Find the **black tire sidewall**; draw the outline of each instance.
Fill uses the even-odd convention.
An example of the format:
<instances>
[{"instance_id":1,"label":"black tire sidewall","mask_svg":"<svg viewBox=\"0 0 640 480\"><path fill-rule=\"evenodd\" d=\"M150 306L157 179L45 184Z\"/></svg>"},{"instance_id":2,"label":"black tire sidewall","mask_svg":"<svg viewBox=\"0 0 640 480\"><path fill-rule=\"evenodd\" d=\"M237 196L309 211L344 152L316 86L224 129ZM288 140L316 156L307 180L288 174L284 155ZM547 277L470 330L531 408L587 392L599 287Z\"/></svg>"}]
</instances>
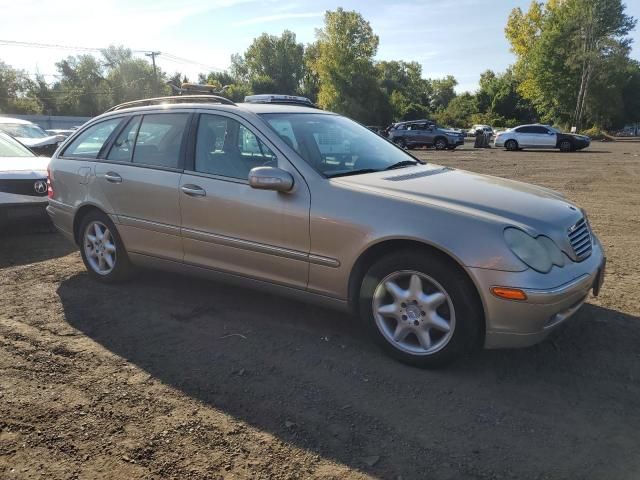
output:
<instances>
[{"instance_id":1,"label":"black tire sidewall","mask_svg":"<svg viewBox=\"0 0 640 480\"><path fill-rule=\"evenodd\" d=\"M448 142L444 139L440 138L435 141L434 145L437 150L443 150L447 148L448 144ZM439 145L440 143L440 147Z\"/></svg>"},{"instance_id":2,"label":"black tire sidewall","mask_svg":"<svg viewBox=\"0 0 640 480\"><path fill-rule=\"evenodd\" d=\"M131 265L126 250L115 225L107 215L98 211L92 211L83 217L81 222L79 238L79 244L81 256L89 275L96 280L106 283L114 283L122 281L128 278L131 272ZM101 275L94 271L87 259L84 246L84 239L87 227L92 221L98 221L107 226L114 240L116 248L116 264L112 271L106 275Z\"/></svg>"},{"instance_id":3,"label":"black tire sidewall","mask_svg":"<svg viewBox=\"0 0 640 480\"><path fill-rule=\"evenodd\" d=\"M477 298L475 288L464 272L442 256L420 251L402 251L385 256L371 266L363 278L359 296L359 311L361 319L370 336L392 356L404 363L425 368L439 367L448 364L476 347L482 331L483 317L482 307ZM402 270L414 270L424 273L440 283L450 296L455 310L456 324L452 337L447 345L433 354L420 356L407 353L395 348L384 336L378 328L373 315L372 306L373 293L381 280L391 273Z\"/></svg>"},{"instance_id":4,"label":"black tire sidewall","mask_svg":"<svg viewBox=\"0 0 640 480\"><path fill-rule=\"evenodd\" d=\"M567 140L562 140L560 143L559 147L561 152L570 152L573 150L571 142ZM563 144L564 146L568 145L568 148L563 148Z\"/></svg>"},{"instance_id":5,"label":"black tire sidewall","mask_svg":"<svg viewBox=\"0 0 640 480\"><path fill-rule=\"evenodd\" d=\"M508 140L505 144L505 149L509 151L517 151L518 147L517 142L514 140Z\"/></svg>"}]
</instances>

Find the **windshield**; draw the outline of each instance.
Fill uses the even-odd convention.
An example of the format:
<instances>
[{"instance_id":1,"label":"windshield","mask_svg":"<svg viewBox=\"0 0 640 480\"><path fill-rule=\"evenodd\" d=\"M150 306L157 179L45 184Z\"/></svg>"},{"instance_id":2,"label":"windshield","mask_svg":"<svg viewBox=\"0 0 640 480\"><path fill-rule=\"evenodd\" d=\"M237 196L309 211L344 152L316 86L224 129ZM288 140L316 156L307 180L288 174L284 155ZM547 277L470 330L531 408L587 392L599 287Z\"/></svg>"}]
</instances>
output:
<instances>
[{"instance_id":1,"label":"windshield","mask_svg":"<svg viewBox=\"0 0 640 480\"><path fill-rule=\"evenodd\" d=\"M413 157L380 136L363 126L342 116L313 113L273 113L261 115L276 133L308 163L319 172L328 177L380 171L396 166L402 166L420 163Z\"/></svg>"},{"instance_id":2,"label":"windshield","mask_svg":"<svg viewBox=\"0 0 640 480\"><path fill-rule=\"evenodd\" d=\"M0 157L33 157L34 155L31 151L12 138L4 134L0 133Z\"/></svg>"},{"instance_id":3,"label":"windshield","mask_svg":"<svg viewBox=\"0 0 640 480\"><path fill-rule=\"evenodd\" d=\"M0 125L0 129L6 132L15 137L22 138L43 138L48 136L46 132L40 127L34 124L20 124L2 123Z\"/></svg>"}]
</instances>

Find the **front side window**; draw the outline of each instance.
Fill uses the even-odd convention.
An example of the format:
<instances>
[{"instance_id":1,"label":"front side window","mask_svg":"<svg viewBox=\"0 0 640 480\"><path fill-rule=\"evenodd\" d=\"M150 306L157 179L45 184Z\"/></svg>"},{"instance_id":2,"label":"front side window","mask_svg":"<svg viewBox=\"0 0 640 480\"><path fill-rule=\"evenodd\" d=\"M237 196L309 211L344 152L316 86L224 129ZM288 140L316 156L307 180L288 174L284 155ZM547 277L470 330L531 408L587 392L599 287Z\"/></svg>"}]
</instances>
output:
<instances>
[{"instance_id":1,"label":"front side window","mask_svg":"<svg viewBox=\"0 0 640 480\"><path fill-rule=\"evenodd\" d=\"M17 141L5 134L0 133L0 157L33 157L34 155L32 152Z\"/></svg>"},{"instance_id":2,"label":"front side window","mask_svg":"<svg viewBox=\"0 0 640 480\"><path fill-rule=\"evenodd\" d=\"M76 138L72 142L65 150L62 155L63 157L80 158L97 158L100 151L107 140L122 120L122 118L116 118L101 122L90 127L84 131Z\"/></svg>"},{"instance_id":3,"label":"front side window","mask_svg":"<svg viewBox=\"0 0 640 480\"><path fill-rule=\"evenodd\" d=\"M270 113L261 115L276 133L293 132L295 139L295 149L305 161L322 174L329 177L364 173L420 163L413 157L380 136L361 125L342 116L316 113Z\"/></svg>"},{"instance_id":4,"label":"front side window","mask_svg":"<svg viewBox=\"0 0 640 480\"><path fill-rule=\"evenodd\" d=\"M255 167L270 165L276 166L277 162L275 154L247 128L234 119L217 115L201 114L197 131L195 162L195 171L215 175L239 179L247 180L250 170Z\"/></svg>"},{"instance_id":5,"label":"front side window","mask_svg":"<svg viewBox=\"0 0 640 480\"><path fill-rule=\"evenodd\" d=\"M549 132L546 127L537 126L535 127L531 127L532 131L531 133L540 134L548 134Z\"/></svg>"},{"instance_id":6,"label":"front side window","mask_svg":"<svg viewBox=\"0 0 640 480\"><path fill-rule=\"evenodd\" d=\"M133 154L133 163L170 168L179 168L180 151L184 134L189 116L187 113L171 113L169 114L155 114L145 115L139 128Z\"/></svg>"}]
</instances>

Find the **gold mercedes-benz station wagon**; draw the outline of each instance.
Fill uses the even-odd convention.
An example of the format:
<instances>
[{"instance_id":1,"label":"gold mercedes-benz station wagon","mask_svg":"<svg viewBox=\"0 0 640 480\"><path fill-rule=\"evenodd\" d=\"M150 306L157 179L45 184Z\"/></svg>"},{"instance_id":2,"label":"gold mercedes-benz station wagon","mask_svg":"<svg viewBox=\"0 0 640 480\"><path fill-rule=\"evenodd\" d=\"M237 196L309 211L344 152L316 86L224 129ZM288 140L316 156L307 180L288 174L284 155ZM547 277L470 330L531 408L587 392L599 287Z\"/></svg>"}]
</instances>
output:
<instances>
[{"instance_id":1,"label":"gold mercedes-benz station wagon","mask_svg":"<svg viewBox=\"0 0 640 480\"><path fill-rule=\"evenodd\" d=\"M479 345L488 348L521 347L538 343L579 309L592 291L597 295L604 278L605 259L601 244L591 230L586 213L558 193L545 188L421 162L402 149L352 120L314 107L307 98L278 95L253 95L240 104L211 94L143 100L120 105L87 123L64 142L54 155L49 166L49 214L57 228L78 245L89 274L103 283L125 280L136 265L206 275L247 288L265 288L356 313L376 341L397 359L419 366L440 366Z\"/></svg>"}]
</instances>

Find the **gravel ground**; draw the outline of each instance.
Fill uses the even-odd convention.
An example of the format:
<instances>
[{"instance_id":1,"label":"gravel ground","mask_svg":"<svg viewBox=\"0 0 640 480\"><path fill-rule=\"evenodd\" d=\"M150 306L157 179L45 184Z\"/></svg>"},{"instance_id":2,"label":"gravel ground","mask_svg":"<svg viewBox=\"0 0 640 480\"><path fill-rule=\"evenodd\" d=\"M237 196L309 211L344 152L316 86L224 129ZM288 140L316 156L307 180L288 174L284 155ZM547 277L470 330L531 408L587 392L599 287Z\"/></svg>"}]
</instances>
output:
<instances>
[{"instance_id":1,"label":"gravel ground","mask_svg":"<svg viewBox=\"0 0 640 480\"><path fill-rule=\"evenodd\" d=\"M364 337L356 321L348 316L274 296L165 273L144 272L128 285L104 286L88 279L78 253L57 234L43 232L2 234L0 242L0 478L78 478L387 478L391 479L580 478L640 479L640 143L594 143L588 151L571 154L462 149L452 152L416 151L417 155L435 163L522 180L559 190L586 208L608 254L608 276L601 296L588 302L568 324L549 340L529 349L479 352L441 371L421 371L391 361Z\"/></svg>"}]
</instances>

